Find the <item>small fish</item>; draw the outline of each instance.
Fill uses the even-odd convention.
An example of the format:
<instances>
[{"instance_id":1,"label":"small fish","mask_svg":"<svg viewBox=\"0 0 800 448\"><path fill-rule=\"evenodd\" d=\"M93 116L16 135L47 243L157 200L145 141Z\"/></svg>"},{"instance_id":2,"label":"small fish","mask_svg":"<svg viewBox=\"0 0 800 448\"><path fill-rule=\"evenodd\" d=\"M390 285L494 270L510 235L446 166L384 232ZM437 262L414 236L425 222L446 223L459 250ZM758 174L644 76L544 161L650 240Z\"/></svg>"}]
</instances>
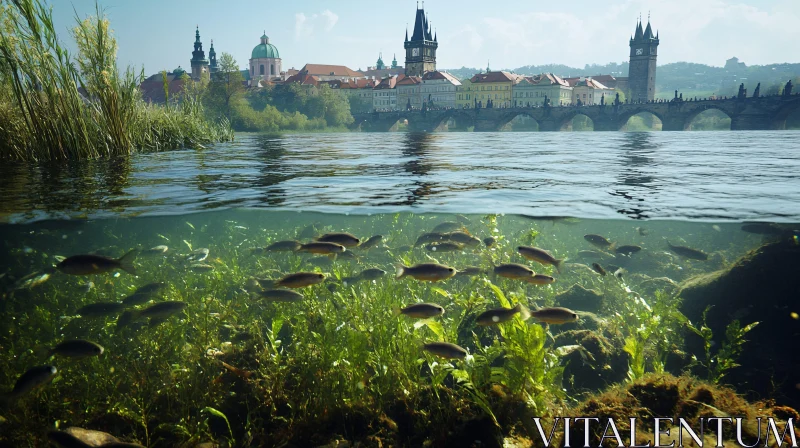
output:
<instances>
[{"instance_id":1,"label":"small fish","mask_svg":"<svg viewBox=\"0 0 800 448\"><path fill-rule=\"evenodd\" d=\"M506 263L494 267L494 274L503 277L513 279L522 279L535 276L535 272L527 266L515 263Z\"/></svg>"},{"instance_id":2,"label":"small fish","mask_svg":"<svg viewBox=\"0 0 800 448\"><path fill-rule=\"evenodd\" d=\"M106 441L101 444L91 444L87 443L81 438L69 432L76 429L80 429L72 427L66 431L52 430L48 431L47 436L48 440L55 446L63 448L88 448L96 446L104 448L145 448L144 446L134 443L120 442L114 437L104 433L112 441ZM80 430L91 433L100 432L98 431L88 431ZM93 437L88 437L92 440L99 437Z\"/></svg>"},{"instance_id":3,"label":"small fish","mask_svg":"<svg viewBox=\"0 0 800 448\"><path fill-rule=\"evenodd\" d=\"M386 274L386 271L376 268L370 268L362 271L358 276L360 278L366 280L376 280L382 277Z\"/></svg>"},{"instance_id":4,"label":"small fish","mask_svg":"<svg viewBox=\"0 0 800 448\"><path fill-rule=\"evenodd\" d=\"M592 234L588 234L583 237L587 241L591 244L599 248L604 249L609 249L613 248L614 244L612 243L604 237L600 235Z\"/></svg>"},{"instance_id":5,"label":"small fish","mask_svg":"<svg viewBox=\"0 0 800 448\"><path fill-rule=\"evenodd\" d=\"M464 230L464 225L458 222L443 222L434 227L431 233L443 233Z\"/></svg>"},{"instance_id":6,"label":"small fish","mask_svg":"<svg viewBox=\"0 0 800 448\"><path fill-rule=\"evenodd\" d=\"M708 255L705 253L699 250L684 246L676 246L667 241L667 245L671 251L680 256L691 259L699 260L703 261L708 260Z\"/></svg>"},{"instance_id":7,"label":"small fish","mask_svg":"<svg viewBox=\"0 0 800 448\"><path fill-rule=\"evenodd\" d=\"M167 301L163 302L160 302L153 305L140 311L136 315L137 318L157 318L168 317L181 312L189 305L187 303L179 301Z\"/></svg>"},{"instance_id":8,"label":"small fish","mask_svg":"<svg viewBox=\"0 0 800 448\"><path fill-rule=\"evenodd\" d=\"M529 246L518 246L517 250L525 259L536 261L544 265L551 265L555 267L558 272L560 272L561 266L565 259L557 259L546 250Z\"/></svg>"},{"instance_id":9,"label":"small fish","mask_svg":"<svg viewBox=\"0 0 800 448\"><path fill-rule=\"evenodd\" d=\"M366 241L363 242L358 246L362 249L369 249L377 246L381 243L383 239L383 235L374 235L366 240Z\"/></svg>"},{"instance_id":10,"label":"small fish","mask_svg":"<svg viewBox=\"0 0 800 448\"><path fill-rule=\"evenodd\" d=\"M551 307L549 308L543 308L530 312L530 315L539 321L550 324L562 324L578 321L578 315L573 311L569 309L561 307Z\"/></svg>"},{"instance_id":11,"label":"small fish","mask_svg":"<svg viewBox=\"0 0 800 448\"><path fill-rule=\"evenodd\" d=\"M125 310L125 304L114 302L103 302L99 303L95 303L84 306L78 309L75 313L84 318L90 318L103 317L118 314Z\"/></svg>"},{"instance_id":12,"label":"small fish","mask_svg":"<svg viewBox=\"0 0 800 448\"><path fill-rule=\"evenodd\" d=\"M210 272L214 270L214 266L208 264L200 263L194 263L190 265L190 269L195 272Z\"/></svg>"},{"instance_id":13,"label":"small fish","mask_svg":"<svg viewBox=\"0 0 800 448\"><path fill-rule=\"evenodd\" d=\"M153 282L148 284L147 284L140 287L135 290L134 294L142 294L153 295L159 293L167 287L167 283L163 282Z\"/></svg>"},{"instance_id":14,"label":"small fish","mask_svg":"<svg viewBox=\"0 0 800 448\"><path fill-rule=\"evenodd\" d=\"M264 248L263 250L267 252L293 252L298 250L302 245L299 241L293 240L286 240L284 241L279 241L271 244Z\"/></svg>"},{"instance_id":15,"label":"small fish","mask_svg":"<svg viewBox=\"0 0 800 448\"><path fill-rule=\"evenodd\" d=\"M432 252L454 252L463 250L464 246L460 244L452 242L439 242L437 243L433 243L426 246L425 245L425 249Z\"/></svg>"},{"instance_id":16,"label":"small fish","mask_svg":"<svg viewBox=\"0 0 800 448\"><path fill-rule=\"evenodd\" d=\"M312 238L317 234L317 230L315 226L316 225L310 225L306 227L298 234L298 239L308 239Z\"/></svg>"},{"instance_id":17,"label":"small fish","mask_svg":"<svg viewBox=\"0 0 800 448\"><path fill-rule=\"evenodd\" d=\"M415 242L414 247L418 247L430 243L444 241L447 239L443 233L434 232L432 233L426 233L420 236Z\"/></svg>"},{"instance_id":18,"label":"small fish","mask_svg":"<svg viewBox=\"0 0 800 448\"><path fill-rule=\"evenodd\" d=\"M317 266L321 267L330 266L333 264L333 260L327 256L321 256L317 257L314 257L307 260L308 263Z\"/></svg>"},{"instance_id":19,"label":"small fish","mask_svg":"<svg viewBox=\"0 0 800 448\"><path fill-rule=\"evenodd\" d=\"M141 253L142 256L156 256L165 254L169 249L168 246L164 245L159 245L149 249L143 250Z\"/></svg>"},{"instance_id":20,"label":"small fish","mask_svg":"<svg viewBox=\"0 0 800 448\"><path fill-rule=\"evenodd\" d=\"M636 229L640 236L645 236L649 235L650 231L647 229L643 227L636 227Z\"/></svg>"},{"instance_id":21,"label":"small fish","mask_svg":"<svg viewBox=\"0 0 800 448\"><path fill-rule=\"evenodd\" d=\"M338 255L339 260L340 259L349 260L357 260L360 258L359 257L355 252L351 251L346 251Z\"/></svg>"},{"instance_id":22,"label":"small fish","mask_svg":"<svg viewBox=\"0 0 800 448\"><path fill-rule=\"evenodd\" d=\"M210 252L208 248L199 248L184 256L188 262L201 262L207 259Z\"/></svg>"},{"instance_id":23,"label":"small fish","mask_svg":"<svg viewBox=\"0 0 800 448\"><path fill-rule=\"evenodd\" d=\"M28 370L17 380L13 389L5 398L12 400L15 400L28 393L51 382L57 373L56 367L48 365L34 367Z\"/></svg>"},{"instance_id":24,"label":"small fish","mask_svg":"<svg viewBox=\"0 0 800 448\"><path fill-rule=\"evenodd\" d=\"M403 253L411 251L413 248L413 246L407 245L401 245L403 246L399 246L396 250L398 252Z\"/></svg>"},{"instance_id":25,"label":"small fish","mask_svg":"<svg viewBox=\"0 0 800 448\"><path fill-rule=\"evenodd\" d=\"M480 326L484 326L493 325L509 321L517 314L519 314L523 320L527 320L530 316L530 312L520 302L513 308L499 308L487 310L479 315L476 319L477 324Z\"/></svg>"},{"instance_id":26,"label":"small fish","mask_svg":"<svg viewBox=\"0 0 800 448\"><path fill-rule=\"evenodd\" d=\"M643 249L639 246L635 245L624 245L616 248L615 251L617 254L629 256L642 250Z\"/></svg>"},{"instance_id":27,"label":"small fish","mask_svg":"<svg viewBox=\"0 0 800 448\"><path fill-rule=\"evenodd\" d=\"M410 276L418 280L435 282L453 277L457 273L454 268L434 263L423 263L411 267L405 266L401 264L397 266L397 271L396 280L406 276Z\"/></svg>"},{"instance_id":28,"label":"small fish","mask_svg":"<svg viewBox=\"0 0 800 448\"><path fill-rule=\"evenodd\" d=\"M413 318L426 319L443 315L445 311L440 305L427 303L417 303L401 309L399 308L395 309L394 314L402 314Z\"/></svg>"},{"instance_id":29,"label":"small fish","mask_svg":"<svg viewBox=\"0 0 800 448\"><path fill-rule=\"evenodd\" d=\"M483 269L478 267L470 266L465 268L457 270L456 276L476 276L485 274L487 272Z\"/></svg>"},{"instance_id":30,"label":"small fish","mask_svg":"<svg viewBox=\"0 0 800 448\"><path fill-rule=\"evenodd\" d=\"M70 340L59 343L49 351L48 356L58 355L70 358L80 359L92 356L99 356L103 354L105 348L95 343L90 341L79 339L74 340Z\"/></svg>"},{"instance_id":31,"label":"small fish","mask_svg":"<svg viewBox=\"0 0 800 448\"><path fill-rule=\"evenodd\" d=\"M303 294L290 290L284 289L268 289L259 291L253 293L254 297L262 298L269 302L295 302L303 300L304 298Z\"/></svg>"},{"instance_id":32,"label":"small fish","mask_svg":"<svg viewBox=\"0 0 800 448\"><path fill-rule=\"evenodd\" d=\"M592 269L596 272L602 276L606 276L606 270L599 264L595 262L596 263L592 263Z\"/></svg>"},{"instance_id":33,"label":"small fish","mask_svg":"<svg viewBox=\"0 0 800 448\"><path fill-rule=\"evenodd\" d=\"M97 255L78 255L66 258L55 267L63 273L71 275L87 275L98 274L120 269L134 275L136 274L136 270L133 264L138 252L136 249L130 251L118 259L115 259Z\"/></svg>"},{"instance_id":34,"label":"small fish","mask_svg":"<svg viewBox=\"0 0 800 448\"><path fill-rule=\"evenodd\" d=\"M484 244L487 248L491 248L495 246L497 242L495 238L493 237L486 237L488 238L484 238L483 242Z\"/></svg>"},{"instance_id":35,"label":"small fish","mask_svg":"<svg viewBox=\"0 0 800 448\"><path fill-rule=\"evenodd\" d=\"M16 290L29 288L29 289L44 283L51 277L53 270L51 270L44 272L39 271L28 275L16 281L12 289Z\"/></svg>"},{"instance_id":36,"label":"small fish","mask_svg":"<svg viewBox=\"0 0 800 448\"><path fill-rule=\"evenodd\" d=\"M482 243L480 239L462 231L457 231L444 234L444 237L449 241L458 243L463 244L469 246L476 246Z\"/></svg>"},{"instance_id":37,"label":"small fish","mask_svg":"<svg viewBox=\"0 0 800 448\"><path fill-rule=\"evenodd\" d=\"M238 376L242 378L246 379L250 378L254 372L245 370L235 367L220 360L218 361L224 368Z\"/></svg>"},{"instance_id":38,"label":"small fish","mask_svg":"<svg viewBox=\"0 0 800 448\"><path fill-rule=\"evenodd\" d=\"M423 349L435 355L449 359L464 359L467 355L467 351L461 347L452 343L442 342L436 342L432 343L428 343L424 344Z\"/></svg>"},{"instance_id":39,"label":"small fish","mask_svg":"<svg viewBox=\"0 0 800 448\"><path fill-rule=\"evenodd\" d=\"M346 251L346 247L338 243L328 242L311 242L313 243L302 244L297 251L302 252L307 252L309 253L326 255L342 253Z\"/></svg>"},{"instance_id":40,"label":"small fish","mask_svg":"<svg viewBox=\"0 0 800 448\"><path fill-rule=\"evenodd\" d=\"M345 247L354 247L359 245L360 239L351 234L347 233L327 233L315 239L319 242L324 242L335 243L341 245Z\"/></svg>"},{"instance_id":41,"label":"small fish","mask_svg":"<svg viewBox=\"0 0 800 448\"><path fill-rule=\"evenodd\" d=\"M152 294L135 293L123 299L122 304L126 307L130 307L140 305L148 302L154 299Z\"/></svg>"},{"instance_id":42,"label":"small fish","mask_svg":"<svg viewBox=\"0 0 800 448\"><path fill-rule=\"evenodd\" d=\"M556 281L554 277L542 274L537 274L532 277L527 277L523 278L524 281L531 284L542 285L551 284Z\"/></svg>"},{"instance_id":43,"label":"small fish","mask_svg":"<svg viewBox=\"0 0 800 448\"><path fill-rule=\"evenodd\" d=\"M301 272L297 273L289 274L279 279L275 284L276 286L292 288L300 288L314 285L323 282L326 276L324 274L312 272Z\"/></svg>"}]
</instances>

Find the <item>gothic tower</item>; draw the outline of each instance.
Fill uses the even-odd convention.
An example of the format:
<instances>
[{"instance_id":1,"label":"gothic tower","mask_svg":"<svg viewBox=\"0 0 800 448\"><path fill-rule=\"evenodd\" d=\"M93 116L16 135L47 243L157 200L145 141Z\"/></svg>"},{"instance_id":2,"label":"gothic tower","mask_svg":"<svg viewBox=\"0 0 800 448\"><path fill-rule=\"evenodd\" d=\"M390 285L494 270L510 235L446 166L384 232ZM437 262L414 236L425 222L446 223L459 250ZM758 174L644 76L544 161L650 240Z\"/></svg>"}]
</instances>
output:
<instances>
[{"instance_id":1,"label":"gothic tower","mask_svg":"<svg viewBox=\"0 0 800 448\"><path fill-rule=\"evenodd\" d=\"M654 36L648 19L648 23L645 30L643 30L641 20L638 22L635 34L630 41L630 58L628 82L628 98L630 102L644 102L653 100L655 95L656 66L657 56L657 48L659 44L658 33Z\"/></svg>"},{"instance_id":2,"label":"gothic tower","mask_svg":"<svg viewBox=\"0 0 800 448\"><path fill-rule=\"evenodd\" d=\"M192 78L196 80L200 80L202 73L208 73L209 61L205 59L205 54L202 48L202 44L200 40L199 26L196 31L196 39L194 45L194 50L192 54L191 64Z\"/></svg>"},{"instance_id":3,"label":"gothic tower","mask_svg":"<svg viewBox=\"0 0 800 448\"><path fill-rule=\"evenodd\" d=\"M436 50L438 47L438 42L436 36L432 35L431 28L424 10L424 1L423 3L423 9L417 8L414 30L411 38L409 41L407 29L404 45L406 52L405 72L406 76L421 76L426 72L436 70Z\"/></svg>"},{"instance_id":4,"label":"gothic tower","mask_svg":"<svg viewBox=\"0 0 800 448\"><path fill-rule=\"evenodd\" d=\"M219 69L218 65L217 64L216 53L214 49L213 43L213 39L212 38L209 53L209 63L210 61L209 70L211 74L216 73Z\"/></svg>"}]
</instances>

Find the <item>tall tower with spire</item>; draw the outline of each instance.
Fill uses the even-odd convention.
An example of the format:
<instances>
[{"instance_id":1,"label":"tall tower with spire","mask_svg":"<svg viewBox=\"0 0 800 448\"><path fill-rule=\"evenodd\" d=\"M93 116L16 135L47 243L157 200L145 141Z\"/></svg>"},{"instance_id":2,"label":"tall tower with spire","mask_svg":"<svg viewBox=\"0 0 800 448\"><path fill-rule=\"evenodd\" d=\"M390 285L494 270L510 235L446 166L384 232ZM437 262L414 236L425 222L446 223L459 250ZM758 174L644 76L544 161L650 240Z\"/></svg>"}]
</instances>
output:
<instances>
[{"instance_id":1,"label":"tall tower with spire","mask_svg":"<svg viewBox=\"0 0 800 448\"><path fill-rule=\"evenodd\" d=\"M209 60L205 59L205 54L202 48L202 44L200 40L199 25L196 30L196 39L194 45L194 50L192 54L191 64L192 78L199 81L203 73L208 73Z\"/></svg>"},{"instance_id":2,"label":"tall tower with spire","mask_svg":"<svg viewBox=\"0 0 800 448\"><path fill-rule=\"evenodd\" d=\"M423 8L417 8L413 34L409 40L407 29L404 45L406 51L405 68L405 72L406 76L421 76L426 72L436 70L436 51L438 47L438 41L431 31L431 26L424 11L424 1Z\"/></svg>"},{"instance_id":3,"label":"tall tower with spire","mask_svg":"<svg viewBox=\"0 0 800 448\"><path fill-rule=\"evenodd\" d=\"M653 100L655 96L657 50L659 43L658 33L653 34L648 14L647 28L643 30L641 19L639 19L635 32L630 41L630 58L628 82L628 99L632 102L644 102Z\"/></svg>"},{"instance_id":4,"label":"tall tower with spire","mask_svg":"<svg viewBox=\"0 0 800 448\"><path fill-rule=\"evenodd\" d=\"M211 74L216 73L219 69L218 65L217 64L216 53L214 49L213 40L212 38L209 51L209 70Z\"/></svg>"}]
</instances>

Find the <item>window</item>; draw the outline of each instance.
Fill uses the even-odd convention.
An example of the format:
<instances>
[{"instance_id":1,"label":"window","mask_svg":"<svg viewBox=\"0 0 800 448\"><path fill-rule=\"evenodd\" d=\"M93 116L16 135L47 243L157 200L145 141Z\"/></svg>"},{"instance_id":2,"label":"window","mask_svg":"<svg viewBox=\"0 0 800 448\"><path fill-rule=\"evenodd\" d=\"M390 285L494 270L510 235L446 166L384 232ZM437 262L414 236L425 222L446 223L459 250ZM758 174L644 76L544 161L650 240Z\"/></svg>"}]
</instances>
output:
<instances>
[{"instance_id":1,"label":"window","mask_svg":"<svg viewBox=\"0 0 800 448\"><path fill-rule=\"evenodd\" d=\"M271 64L270 67L270 74L274 76L275 74L275 68L274 64Z\"/></svg>"},{"instance_id":2,"label":"window","mask_svg":"<svg viewBox=\"0 0 800 448\"><path fill-rule=\"evenodd\" d=\"M264 75L265 73L265 68L263 64L261 64L260 67L260 75Z\"/></svg>"},{"instance_id":3,"label":"window","mask_svg":"<svg viewBox=\"0 0 800 448\"><path fill-rule=\"evenodd\" d=\"M254 73L254 68L252 65L250 71L251 77Z\"/></svg>"}]
</instances>

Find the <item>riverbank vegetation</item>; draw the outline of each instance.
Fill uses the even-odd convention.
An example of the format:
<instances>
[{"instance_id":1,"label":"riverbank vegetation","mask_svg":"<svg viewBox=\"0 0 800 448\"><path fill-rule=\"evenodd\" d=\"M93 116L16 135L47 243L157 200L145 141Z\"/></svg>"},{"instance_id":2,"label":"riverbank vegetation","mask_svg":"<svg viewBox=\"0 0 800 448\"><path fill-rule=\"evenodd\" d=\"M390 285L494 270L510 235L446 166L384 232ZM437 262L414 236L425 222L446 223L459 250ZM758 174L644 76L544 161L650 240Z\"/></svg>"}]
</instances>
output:
<instances>
[{"instance_id":1,"label":"riverbank vegetation","mask_svg":"<svg viewBox=\"0 0 800 448\"><path fill-rule=\"evenodd\" d=\"M109 22L98 7L97 15L85 20L76 19L76 25L70 33L78 49L77 54L72 55L58 38L50 9L40 0L19 0L5 6L0 5L0 159L35 160L88 158L126 154L142 150L160 150L199 146L208 143L233 139L233 133L227 120L212 121L207 119L201 102L183 101L177 104L162 106L147 105L142 99L138 86L144 78L143 72L138 72L133 68L119 69L116 60L117 43Z\"/></svg>"}]
</instances>

